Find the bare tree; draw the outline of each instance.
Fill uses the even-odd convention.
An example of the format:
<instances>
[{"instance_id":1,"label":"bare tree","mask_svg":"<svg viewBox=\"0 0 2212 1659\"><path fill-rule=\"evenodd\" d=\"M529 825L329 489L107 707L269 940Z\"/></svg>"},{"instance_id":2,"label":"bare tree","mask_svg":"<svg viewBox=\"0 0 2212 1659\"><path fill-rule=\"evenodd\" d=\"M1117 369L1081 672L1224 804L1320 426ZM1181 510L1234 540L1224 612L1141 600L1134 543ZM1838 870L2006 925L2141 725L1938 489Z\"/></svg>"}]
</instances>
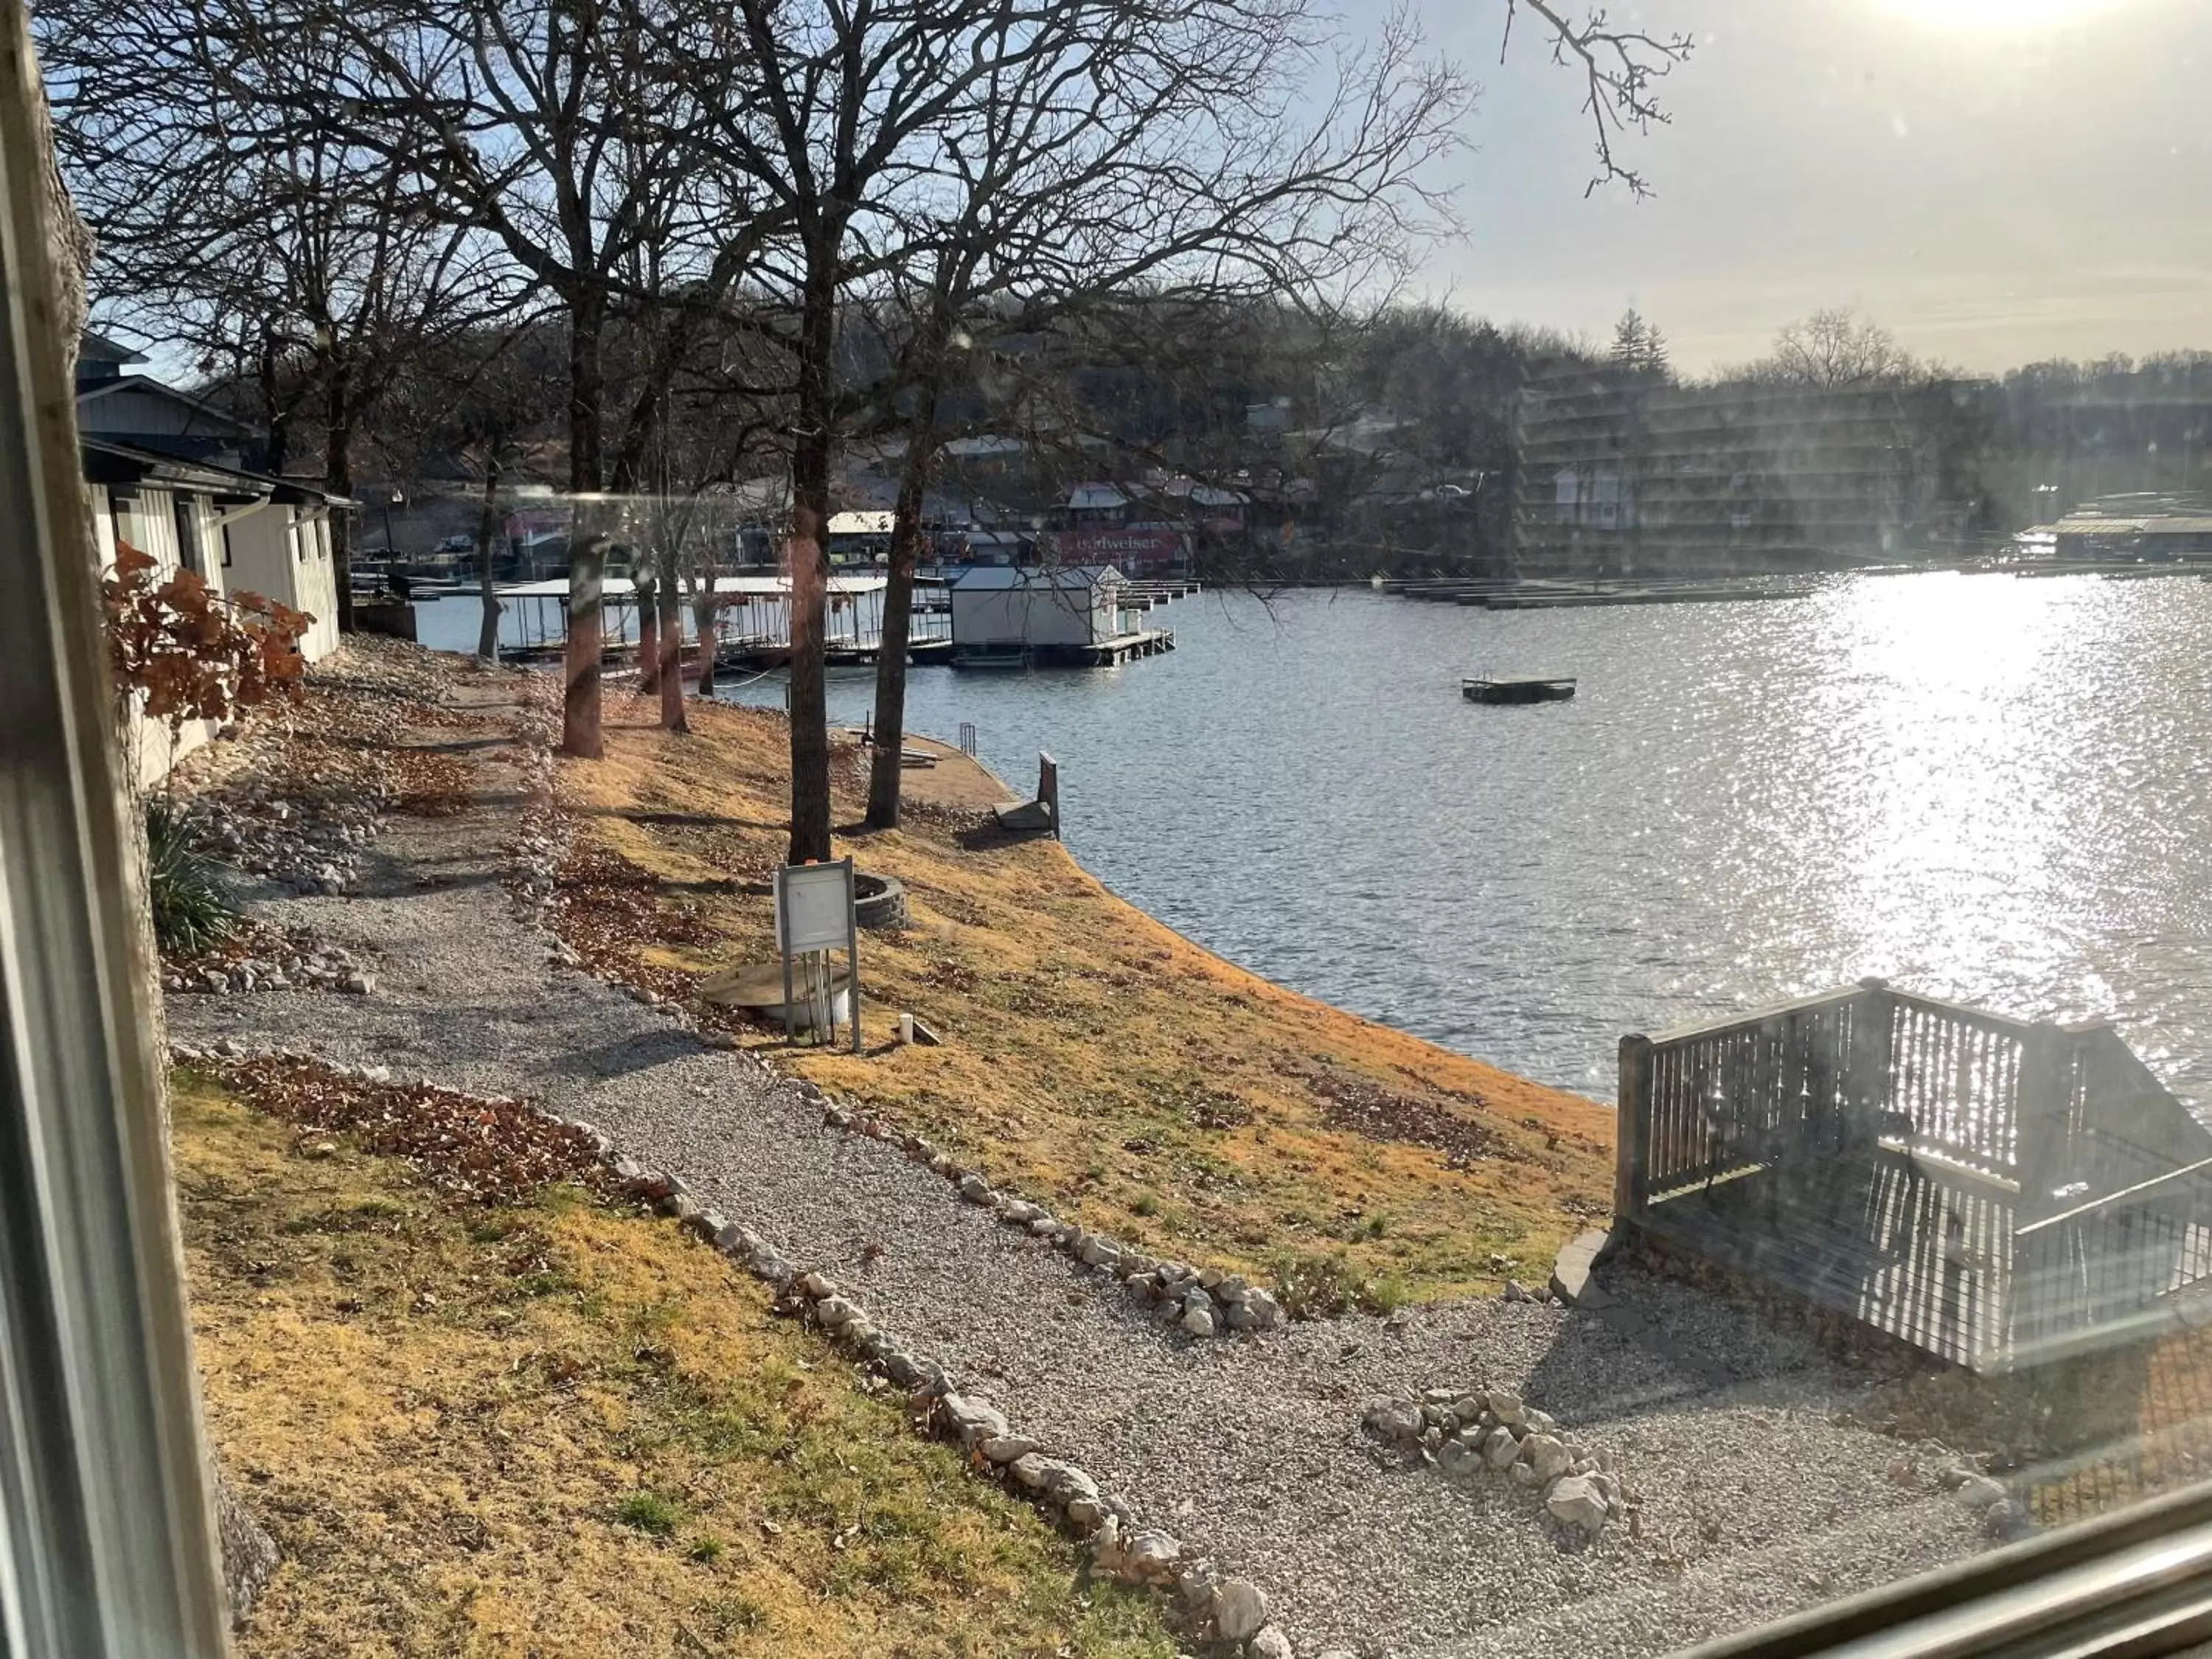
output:
<instances>
[{"instance_id":1,"label":"bare tree","mask_svg":"<svg viewBox=\"0 0 2212 1659\"><path fill-rule=\"evenodd\" d=\"M1616 26L1602 5L1590 8L1579 23L1570 20L1570 9L1552 0L1504 0L1506 16L1500 59L1510 46L1513 27L1523 5L1542 22L1553 64L1579 70L1586 90L1582 107L1594 128L1596 168L1585 191L1586 196L1608 184L1619 183L1640 199L1651 192L1644 175L1622 161L1615 147L1625 136L1646 134L1653 125L1667 125L1671 118L1659 100L1659 83L1693 52L1693 40L1687 33L1654 33L1635 26Z\"/></svg>"},{"instance_id":2,"label":"bare tree","mask_svg":"<svg viewBox=\"0 0 2212 1659\"><path fill-rule=\"evenodd\" d=\"M372 439L392 476L418 474L427 466L455 461L474 473L478 494L477 547L481 608L477 654L484 662L496 660L501 608L495 589L495 563L501 526L501 499L514 482L531 474L530 460L543 449L549 426L548 411L558 408L562 380L544 320L526 315L500 325L481 327L449 341L445 349L415 362L398 376L379 407Z\"/></svg>"},{"instance_id":3,"label":"bare tree","mask_svg":"<svg viewBox=\"0 0 2212 1659\"><path fill-rule=\"evenodd\" d=\"M187 6L57 0L40 15L46 56L57 87L61 153L100 250L94 276L109 308L147 332L191 351L213 372L229 356L234 378L258 380L270 434L269 468L285 465L285 434L303 422L320 429L324 478L338 495L351 493L356 441L396 376L504 303L501 277L474 233L422 211L426 180L402 146L363 149L307 114L316 89L343 74L343 40L327 32L294 33L278 43ZM350 520L332 520L339 629L351 630Z\"/></svg>"},{"instance_id":4,"label":"bare tree","mask_svg":"<svg viewBox=\"0 0 2212 1659\"><path fill-rule=\"evenodd\" d=\"M635 288L636 250L650 240L662 251L653 269L658 283L721 284L740 251L733 240L715 250L690 231L708 222L701 203L702 180L720 176L697 171L696 96L729 101L720 88L735 69L727 52L674 75L651 46L658 27L647 0L405 0L357 11L317 0L197 0L276 37L343 32L349 70L313 100L318 116L356 144L410 158L435 182L425 206L437 218L476 230L496 246L532 290L551 297L566 323L566 429L572 525L563 752L590 758L603 752L599 726L600 588L614 514L601 500L610 453L605 350L610 326L629 307L652 307L663 296Z\"/></svg>"},{"instance_id":5,"label":"bare tree","mask_svg":"<svg viewBox=\"0 0 2212 1659\"><path fill-rule=\"evenodd\" d=\"M1304 123L1288 119L1323 39L1322 19L1301 6L1196 0L1190 3L1072 5L949 103L939 117L936 150L881 208L884 242L905 252L882 269L904 325L896 421L904 440L878 675L867 823L886 828L898 822L906 648L923 507L937 455L945 375L963 369L984 337L1063 326L1077 318L1178 315L1187 323L1260 298L1324 316L1403 269L1404 256L1441 216L1424 168L1451 145L1470 90L1450 65L1423 58L1419 36L1401 14L1387 20L1370 52L1337 60L1329 95ZM1643 180L1614 161L1612 135L1663 118L1652 83L1689 52L1689 40L1610 29L1601 12L1577 26L1539 3L1559 54L1583 64L1605 173L1642 191ZM1644 349L1663 367L1663 348L1652 331Z\"/></svg>"},{"instance_id":6,"label":"bare tree","mask_svg":"<svg viewBox=\"0 0 2212 1659\"><path fill-rule=\"evenodd\" d=\"M1106 294L1121 286L1250 282L1335 246L1370 258L1386 234L1404 231L1418 162L1443 146L1464 88L1446 68L1415 63L1411 29L1395 21L1376 53L1348 61L1338 91L1305 121L1294 117L1328 32L1300 0L1068 0L1042 9L1006 0L890 0L859 8L739 0L748 95L720 111L713 145L754 210L742 228L757 254L751 273L793 364L792 712L793 858L827 857L830 823L823 665L830 471L840 440L884 422L888 398L939 385L953 342L999 302L1032 327L1075 295ZM854 301L902 302L909 319L899 373L886 384L852 388L838 376L840 322ZM671 55L700 62L724 46L710 19L678 38ZM907 477L901 567L909 578L924 478ZM933 421L908 437L908 453L925 467L936 443Z\"/></svg>"},{"instance_id":7,"label":"bare tree","mask_svg":"<svg viewBox=\"0 0 2212 1659\"><path fill-rule=\"evenodd\" d=\"M1849 307L1822 308L1778 330L1771 356L1728 376L1776 385L1826 390L1856 386L1909 383L1925 377L1926 368L1883 327L1859 317Z\"/></svg>"}]
</instances>

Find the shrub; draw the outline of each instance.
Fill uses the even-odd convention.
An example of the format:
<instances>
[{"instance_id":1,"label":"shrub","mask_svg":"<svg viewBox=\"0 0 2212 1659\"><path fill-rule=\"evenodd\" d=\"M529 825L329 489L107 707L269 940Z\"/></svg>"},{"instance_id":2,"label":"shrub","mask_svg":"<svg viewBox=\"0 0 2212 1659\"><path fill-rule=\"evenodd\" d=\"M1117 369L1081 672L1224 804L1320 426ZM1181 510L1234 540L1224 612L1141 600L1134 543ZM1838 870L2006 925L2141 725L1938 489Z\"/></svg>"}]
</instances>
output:
<instances>
[{"instance_id":1,"label":"shrub","mask_svg":"<svg viewBox=\"0 0 2212 1659\"><path fill-rule=\"evenodd\" d=\"M147 803L148 877L154 930L158 945L166 953L190 956L205 951L230 933L235 914L207 860L196 851L184 818L167 800L155 799Z\"/></svg>"}]
</instances>

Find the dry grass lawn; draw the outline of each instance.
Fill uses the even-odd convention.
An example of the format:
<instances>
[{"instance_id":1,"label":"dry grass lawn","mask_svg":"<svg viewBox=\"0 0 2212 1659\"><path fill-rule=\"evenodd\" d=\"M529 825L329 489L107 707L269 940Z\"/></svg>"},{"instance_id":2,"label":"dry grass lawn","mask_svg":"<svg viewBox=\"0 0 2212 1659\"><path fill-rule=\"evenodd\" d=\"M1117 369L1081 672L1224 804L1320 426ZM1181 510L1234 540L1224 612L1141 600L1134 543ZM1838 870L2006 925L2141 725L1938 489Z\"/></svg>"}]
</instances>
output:
<instances>
[{"instance_id":1,"label":"dry grass lawn","mask_svg":"<svg viewBox=\"0 0 2212 1659\"><path fill-rule=\"evenodd\" d=\"M1496 1288L1510 1273L1541 1279L1560 1241L1609 1211L1612 1113L1592 1102L1524 1080L1284 990L1216 958L1109 894L1053 841L1006 842L969 811L924 806L896 833L841 835L836 850L908 886L914 925L903 933L864 935L861 973L869 1051L787 1050L775 1063L860 1099L987 1170L993 1180L1143 1248L1262 1274L1317 1309L1354 1298L1374 1305ZM693 704L691 737L662 733L643 704L617 696L609 701L605 761L562 763L557 788L580 829L561 885L566 935L601 973L683 999L708 972L774 956L768 881L787 839L787 726L773 713ZM866 787L858 750L836 753L836 822L857 824ZM945 1036L942 1048L885 1046L897 1012L916 1012ZM763 1048L782 1049L782 1036L727 1015L720 1020Z\"/></svg>"},{"instance_id":2,"label":"dry grass lawn","mask_svg":"<svg viewBox=\"0 0 2212 1659\"><path fill-rule=\"evenodd\" d=\"M914 1435L898 1402L876 1395L825 1346L769 1314L763 1291L672 1224L559 1187L521 1205L490 1207L441 1194L403 1164L261 1115L198 1077L180 1075L175 1096L177 1172L208 1420L221 1457L288 1556L241 1640L248 1659L363 1656L698 1659L702 1656L1128 1656L1162 1659L1174 1651L1153 1605L1122 1589L1079 1582L1075 1551L1030 1510L963 1470L955 1452Z\"/></svg>"}]
</instances>

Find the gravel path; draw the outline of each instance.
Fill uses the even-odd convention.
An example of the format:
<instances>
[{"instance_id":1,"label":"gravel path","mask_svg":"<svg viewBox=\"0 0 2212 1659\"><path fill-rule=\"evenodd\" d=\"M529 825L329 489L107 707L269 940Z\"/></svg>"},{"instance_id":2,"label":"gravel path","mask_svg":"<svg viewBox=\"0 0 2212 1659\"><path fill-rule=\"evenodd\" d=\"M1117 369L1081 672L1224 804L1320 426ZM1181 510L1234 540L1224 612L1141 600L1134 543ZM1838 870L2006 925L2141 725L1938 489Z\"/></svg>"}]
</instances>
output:
<instances>
[{"instance_id":1,"label":"gravel path","mask_svg":"<svg viewBox=\"0 0 2212 1659\"><path fill-rule=\"evenodd\" d=\"M475 1091L522 1096L599 1124L639 1159L678 1172L701 1198L849 1286L899 1345L941 1360L961 1387L999 1403L1018 1430L1092 1472L1140 1515L1264 1585L1298 1650L1446 1656L1646 1654L1881 1583L1980 1547L1975 1520L1934 1486L1942 1455L1835 1421L1866 1385L1808 1348L1691 1291L1615 1277L1613 1289L1646 1307L1692 1367L1673 1363L1586 1316L1554 1307L1480 1301L1401 1316L1295 1325L1258 1340L1192 1340L1128 1305L1111 1282L961 1202L947 1182L878 1141L826 1129L818 1112L747 1056L709 1048L659 1012L559 963L501 885L529 773L519 744L433 730L419 740L467 757L477 805L457 817L392 818L348 897L270 897L256 913L379 960L374 994L172 995L167 1018L177 1040L274 1042ZM1528 1492L1486 1478L1463 1486L1385 1452L1358 1425L1369 1399L1453 1382L1514 1389L1620 1463L1641 1505L1637 1534L1614 1525L1591 1546L1565 1544ZM498 682L464 694L491 707Z\"/></svg>"}]
</instances>

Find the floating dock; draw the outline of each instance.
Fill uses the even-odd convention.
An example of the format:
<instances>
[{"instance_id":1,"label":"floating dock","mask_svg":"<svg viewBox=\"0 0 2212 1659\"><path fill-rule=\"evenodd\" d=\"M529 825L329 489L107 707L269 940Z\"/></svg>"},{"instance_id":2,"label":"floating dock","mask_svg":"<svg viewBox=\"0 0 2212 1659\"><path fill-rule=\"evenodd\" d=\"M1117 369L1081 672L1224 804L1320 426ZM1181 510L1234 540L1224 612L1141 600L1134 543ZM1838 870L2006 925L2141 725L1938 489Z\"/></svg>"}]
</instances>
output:
<instances>
[{"instance_id":1,"label":"floating dock","mask_svg":"<svg viewBox=\"0 0 2212 1659\"><path fill-rule=\"evenodd\" d=\"M1020 671L1038 667L1115 667L1135 659L1164 653L1176 648L1173 629L1150 629L1126 633L1103 641L1085 643L1036 643L1024 647L994 644L980 647L951 647L949 659L953 668L975 671Z\"/></svg>"},{"instance_id":2,"label":"floating dock","mask_svg":"<svg viewBox=\"0 0 2212 1659\"><path fill-rule=\"evenodd\" d=\"M1409 599L1497 611L1776 600L1803 598L1815 590L1810 582L1754 577L1740 581L1701 580L1569 580L1486 578L1385 579L1380 590Z\"/></svg>"}]
</instances>

